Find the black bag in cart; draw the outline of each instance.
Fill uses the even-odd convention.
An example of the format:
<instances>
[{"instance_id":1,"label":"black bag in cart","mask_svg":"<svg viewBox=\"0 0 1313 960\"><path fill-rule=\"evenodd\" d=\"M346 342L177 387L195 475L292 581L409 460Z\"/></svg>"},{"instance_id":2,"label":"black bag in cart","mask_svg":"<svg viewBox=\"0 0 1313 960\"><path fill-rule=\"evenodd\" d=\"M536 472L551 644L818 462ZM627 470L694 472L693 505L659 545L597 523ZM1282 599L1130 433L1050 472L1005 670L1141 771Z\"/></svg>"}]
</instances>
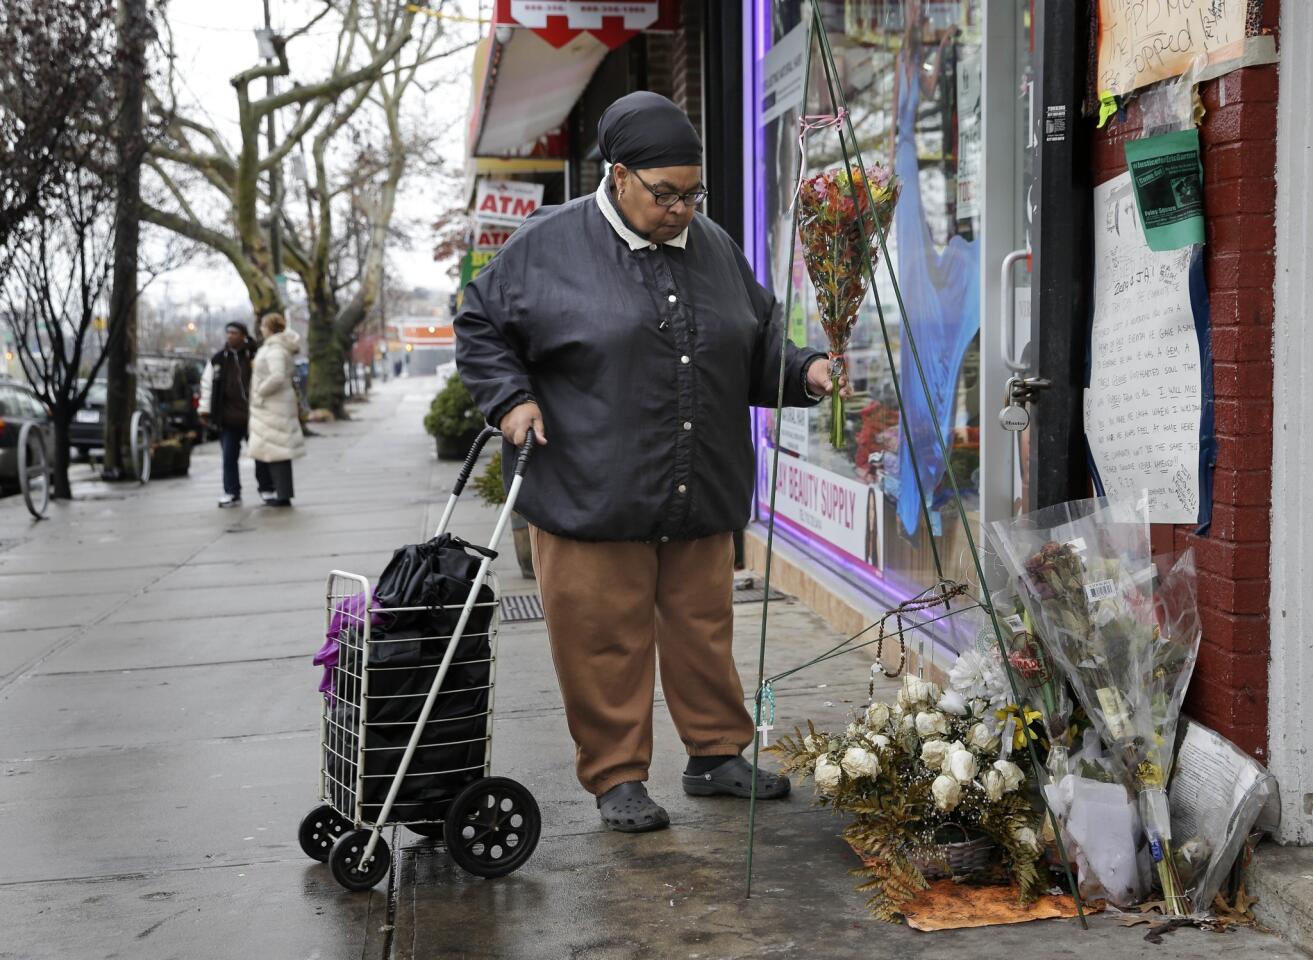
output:
<instances>
[{"instance_id":1,"label":"black bag in cart","mask_svg":"<svg viewBox=\"0 0 1313 960\"><path fill-rule=\"evenodd\" d=\"M369 684L366 696L364 787L361 798L364 820L376 819L472 588L482 557L496 555L448 533L431 540L398 549L379 579L374 595L375 615L368 652ZM490 633L495 592L484 583L436 699L394 807L392 820L443 820L446 804L467 784L483 776L491 673ZM341 699L332 707L338 721L352 729L358 721L356 704ZM356 649L341 651L347 660L358 656ZM356 675L355 663L345 664Z\"/></svg>"}]
</instances>

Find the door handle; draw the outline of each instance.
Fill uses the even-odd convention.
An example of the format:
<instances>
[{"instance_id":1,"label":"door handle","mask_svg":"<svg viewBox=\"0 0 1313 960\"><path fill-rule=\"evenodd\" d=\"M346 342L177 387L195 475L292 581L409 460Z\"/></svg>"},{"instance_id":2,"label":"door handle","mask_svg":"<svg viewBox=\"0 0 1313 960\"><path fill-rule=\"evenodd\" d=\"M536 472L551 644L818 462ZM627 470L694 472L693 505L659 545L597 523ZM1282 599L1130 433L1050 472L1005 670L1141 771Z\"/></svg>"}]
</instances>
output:
<instances>
[{"instance_id":1,"label":"door handle","mask_svg":"<svg viewBox=\"0 0 1313 960\"><path fill-rule=\"evenodd\" d=\"M1012 282L1012 275L1015 264L1029 257L1030 251L1026 249L1018 249L1007 254L1003 259L1001 269L1001 354L1005 366L1014 373L1025 373L1029 368L1013 356L1013 351L1016 340L1015 292Z\"/></svg>"}]
</instances>

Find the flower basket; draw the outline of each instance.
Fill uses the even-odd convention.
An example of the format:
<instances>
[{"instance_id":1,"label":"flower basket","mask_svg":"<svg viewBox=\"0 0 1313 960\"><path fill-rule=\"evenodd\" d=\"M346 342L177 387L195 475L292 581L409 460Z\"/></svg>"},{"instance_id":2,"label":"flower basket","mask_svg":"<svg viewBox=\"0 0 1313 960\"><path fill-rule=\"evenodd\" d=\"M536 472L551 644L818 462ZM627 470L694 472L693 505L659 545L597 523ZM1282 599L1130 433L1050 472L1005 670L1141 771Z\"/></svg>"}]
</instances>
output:
<instances>
[{"instance_id":1,"label":"flower basket","mask_svg":"<svg viewBox=\"0 0 1313 960\"><path fill-rule=\"evenodd\" d=\"M996 843L989 837L956 824L948 824L936 831L936 841L940 843L937 856L913 853L909 858L927 880L969 875L987 869L996 862L998 849ZM949 840L948 836L960 835L961 840Z\"/></svg>"}]
</instances>

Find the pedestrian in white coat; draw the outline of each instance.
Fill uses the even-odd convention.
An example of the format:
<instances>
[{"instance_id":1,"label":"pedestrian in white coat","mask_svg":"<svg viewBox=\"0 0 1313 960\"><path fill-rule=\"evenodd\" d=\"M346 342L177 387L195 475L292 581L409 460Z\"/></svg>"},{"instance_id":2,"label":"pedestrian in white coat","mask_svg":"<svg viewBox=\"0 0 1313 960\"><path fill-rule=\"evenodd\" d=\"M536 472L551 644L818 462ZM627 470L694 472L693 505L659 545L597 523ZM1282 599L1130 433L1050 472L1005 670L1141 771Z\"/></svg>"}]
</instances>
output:
<instances>
[{"instance_id":1,"label":"pedestrian in white coat","mask_svg":"<svg viewBox=\"0 0 1313 960\"><path fill-rule=\"evenodd\" d=\"M304 438L300 423L298 401L293 383L294 355L300 351L300 338L294 331L286 329L286 322L280 314L266 314L260 324L265 337L253 363L249 426L251 454L255 460L269 464L276 490L274 497L265 501L268 506L289 507L293 496L292 460L304 456Z\"/></svg>"}]
</instances>

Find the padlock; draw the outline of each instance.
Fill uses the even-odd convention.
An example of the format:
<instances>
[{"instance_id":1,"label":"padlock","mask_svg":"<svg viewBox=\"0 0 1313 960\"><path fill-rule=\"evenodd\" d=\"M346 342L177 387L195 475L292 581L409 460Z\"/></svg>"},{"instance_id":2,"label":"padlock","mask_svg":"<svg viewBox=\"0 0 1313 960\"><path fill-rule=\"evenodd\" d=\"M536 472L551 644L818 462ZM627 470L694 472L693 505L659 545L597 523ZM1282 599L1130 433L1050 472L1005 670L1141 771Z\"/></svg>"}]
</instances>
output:
<instances>
[{"instance_id":1,"label":"padlock","mask_svg":"<svg viewBox=\"0 0 1313 960\"><path fill-rule=\"evenodd\" d=\"M1029 413L1025 407L1021 406L1007 405L1000 413L999 418L1001 426L1006 430L1013 432L1024 431L1029 426L1031 418Z\"/></svg>"},{"instance_id":2,"label":"padlock","mask_svg":"<svg viewBox=\"0 0 1313 960\"><path fill-rule=\"evenodd\" d=\"M1001 426L1007 431L1018 432L1025 430L1030 424L1030 415L1025 405L1030 396L1023 379L1015 375L1008 378L1005 388L1005 405L999 416Z\"/></svg>"}]
</instances>

